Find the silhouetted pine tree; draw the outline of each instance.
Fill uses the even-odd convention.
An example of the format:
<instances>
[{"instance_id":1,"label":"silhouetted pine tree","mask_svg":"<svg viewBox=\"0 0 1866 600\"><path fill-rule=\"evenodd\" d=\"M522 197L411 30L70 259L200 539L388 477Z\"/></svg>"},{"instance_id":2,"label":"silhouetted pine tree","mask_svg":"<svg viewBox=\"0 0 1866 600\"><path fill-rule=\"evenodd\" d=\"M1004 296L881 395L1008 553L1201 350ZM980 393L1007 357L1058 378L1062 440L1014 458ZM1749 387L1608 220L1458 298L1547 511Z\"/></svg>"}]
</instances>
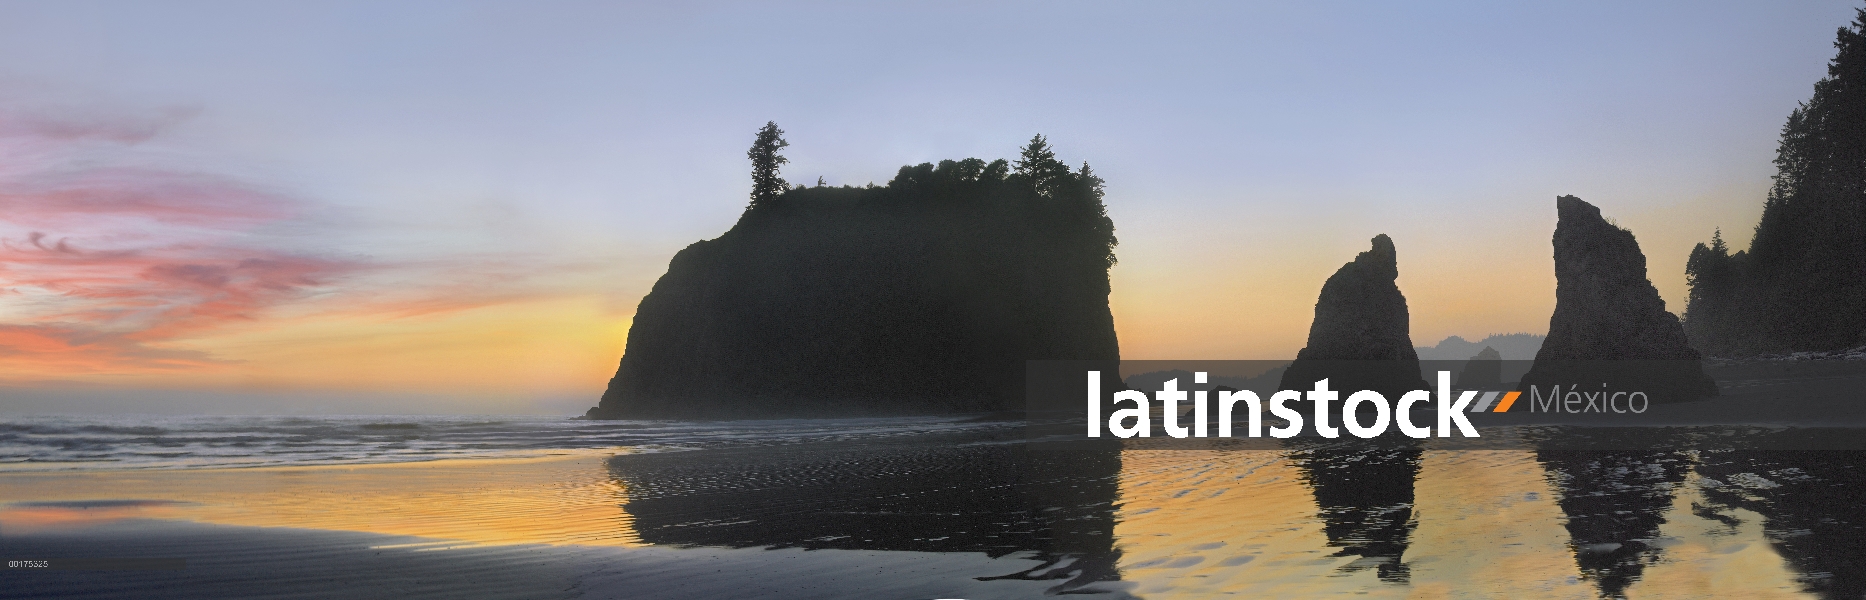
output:
<instances>
[{"instance_id":1,"label":"silhouetted pine tree","mask_svg":"<svg viewBox=\"0 0 1866 600\"><path fill-rule=\"evenodd\" d=\"M1079 188L1072 196L1079 201L1073 212L1082 223L1079 230L1087 241L1083 246L1097 258L1104 268L1113 267L1117 262L1113 250L1117 242L1114 234L1112 221L1107 214L1103 201L1105 181L1094 173L1085 161L1078 172L1074 174L1072 183Z\"/></svg>"},{"instance_id":2,"label":"silhouetted pine tree","mask_svg":"<svg viewBox=\"0 0 1866 600\"><path fill-rule=\"evenodd\" d=\"M779 176L779 169L782 164L788 163L788 159L777 152L789 144L782 137L784 132L776 126L774 122L768 122L757 134L754 143L747 153L753 164L752 176L753 186L750 196L750 207L756 207L782 194L789 189L786 181Z\"/></svg>"},{"instance_id":3,"label":"silhouetted pine tree","mask_svg":"<svg viewBox=\"0 0 1866 600\"><path fill-rule=\"evenodd\" d=\"M1021 149L1019 160L1015 164L1015 174L1024 178L1033 189L1043 196L1057 196L1063 186L1073 183L1072 173L1066 164L1057 159L1044 136L1039 134L1033 137L1029 144Z\"/></svg>"},{"instance_id":4,"label":"silhouetted pine tree","mask_svg":"<svg viewBox=\"0 0 1866 600\"><path fill-rule=\"evenodd\" d=\"M1791 113L1784 127L1775 163L1779 169L1748 251L1729 255L1720 238L1695 248L1686 270L1693 289L1686 313L1687 329L1699 349L1714 354L1742 354L1786 350L1831 350L1866 343L1866 191L1866 10L1860 10L1851 27L1839 29L1827 77L1816 83L1813 97Z\"/></svg>"}]
</instances>

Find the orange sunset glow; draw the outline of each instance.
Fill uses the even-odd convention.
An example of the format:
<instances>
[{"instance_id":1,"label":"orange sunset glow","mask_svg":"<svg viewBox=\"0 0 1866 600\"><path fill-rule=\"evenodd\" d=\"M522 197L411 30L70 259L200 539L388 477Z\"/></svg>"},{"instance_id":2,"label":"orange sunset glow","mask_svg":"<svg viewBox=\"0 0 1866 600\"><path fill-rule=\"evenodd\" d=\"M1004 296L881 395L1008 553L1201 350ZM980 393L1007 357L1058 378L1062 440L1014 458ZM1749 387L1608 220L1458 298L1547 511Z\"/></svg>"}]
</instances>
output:
<instances>
[{"instance_id":1,"label":"orange sunset glow","mask_svg":"<svg viewBox=\"0 0 1866 600\"><path fill-rule=\"evenodd\" d=\"M1550 244L1556 195L1578 194L1639 236L1651 280L1674 313L1683 311L1685 255L1717 229L1739 232L1759 217L1780 122L1822 72L1838 7L1770 19L1690 15L1691 25L1638 26L1682 15L1604 16L1593 9L1530 18L1494 8L1471 17L1598 33L1611 43L1581 53L1487 37L1433 11L1351 20L1311 17L1241 38L1233 30L1187 32L1218 49L1195 60L1147 44L1127 53L1063 42L1083 59L1037 79L919 67L919 53L885 69L822 39L786 41L833 72L889 73L830 102L789 64L644 61L656 48L710 38L703 19L595 8L542 38L608 40L625 46L596 52L436 33L441 55L410 49L401 36L354 38L289 27L253 39L76 29L19 30L20 58L0 67L0 265L0 386L22 394L187 391L259 394L241 407L269 411L265 393L415 393L475 403L470 410L533 410L538 399L588 406L616 369L636 307L681 248L730 230L746 203L745 134L770 118L790 128L786 178L835 186L887 182L900 166L945 159L1010 157L1034 133L1048 134L1065 163L1092 162L1106 180L1106 203L1119 239L1110 300L1123 357L1138 359L1283 359L1301 348L1320 284L1378 233L1395 239L1414 345L1512 332L1544 333L1555 301ZM1110 89L1155 90L1112 105L1079 95L1078 82L1106 79ZM1497 80L1502 55L1525 65L1572 65L1545 78ZM1026 49L997 40L949 58L984 65ZM1210 87L1158 86L1163 63ZM492 29L527 20L466 11ZM957 90L1027 89L1019 101ZM755 104L722 90L767 89ZM193 27L154 12L144 20ZM1706 40L1756 40L1751 49ZM1281 22L1267 13L1238 23ZM1313 44L1341 35L1357 44Z\"/></svg>"}]
</instances>

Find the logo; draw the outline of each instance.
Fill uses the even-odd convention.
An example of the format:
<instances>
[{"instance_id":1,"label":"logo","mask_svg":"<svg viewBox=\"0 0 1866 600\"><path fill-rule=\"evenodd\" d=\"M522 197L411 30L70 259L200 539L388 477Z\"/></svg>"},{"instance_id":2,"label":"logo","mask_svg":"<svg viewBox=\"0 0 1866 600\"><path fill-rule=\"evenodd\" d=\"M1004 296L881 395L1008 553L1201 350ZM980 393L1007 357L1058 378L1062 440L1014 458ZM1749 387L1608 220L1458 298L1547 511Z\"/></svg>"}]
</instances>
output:
<instances>
[{"instance_id":1,"label":"logo","mask_svg":"<svg viewBox=\"0 0 1866 600\"><path fill-rule=\"evenodd\" d=\"M1604 413L1644 413L1650 405L1650 399L1644 391L1614 391L1607 389L1607 384L1601 383L1602 390L1582 391L1579 385L1569 385L1564 393L1562 385L1550 385L1546 400L1536 386L1530 386L1531 399L1528 404L1530 412L1585 413L1589 412ZM1513 400L1518 392L1511 392ZM1500 407L1499 412L1508 409Z\"/></svg>"},{"instance_id":2,"label":"logo","mask_svg":"<svg viewBox=\"0 0 1866 600\"><path fill-rule=\"evenodd\" d=\"M1391 424L1408 437L1423 439L1433 437L1434 429L1413 423L1413 408L1418 404L1434 405L1434 394L1427 390L1413 390L1402 394L1395 405L1377 391L1363 390L1350 394L1339 408L1340 427L1332 426L1330 417L1336 414L1329 403L1341 400L1340 392L1328 389L1329 379L1320 379L1310 391L1281 390L1272 394L1267 402L1250 390L1227 390L1217 393L1217 437L1233 437L1234 416L1242 403L1247 422L1247 437L1263 437L1263 409L1286 423L1269 429L1270 438L1290 438L1299 435L1305 427L1304 414L1286 403L1304 401L1311 403L1314 433L1324 438L1340 438L1342 428L1355 437L1370 439L1385 434ZM1208 391L1191 391L1192 426L1180 426L1181 404L1188 399L1188 392L1178 389L1178 379L1171 379L1150 399L1143 391L1125 390L1113 393L1112 405L1132 402L1132 407L1114 409L1106 419L1107 432L1118 438L1151 437L1153 401L1157 399L1165 435L1176 438L1210 436L1208 402L1214 400ZM1481 437L1465 416L1466 411L1479 412L1501 392L1487 392L1477 407L1478 391L1452 391L1450 371L1438 371L1436 437ZM1092 438L1101 437L1103 427L1100 371L1087 371L1087 436ZM1518 394L1510 391L1496 412L1508 411ZM1364 405L1374 412L1371 423L1361 421ZM1206 372L1194 373L1195 384L1206 384Z\"/></svg>"}]
</instances>

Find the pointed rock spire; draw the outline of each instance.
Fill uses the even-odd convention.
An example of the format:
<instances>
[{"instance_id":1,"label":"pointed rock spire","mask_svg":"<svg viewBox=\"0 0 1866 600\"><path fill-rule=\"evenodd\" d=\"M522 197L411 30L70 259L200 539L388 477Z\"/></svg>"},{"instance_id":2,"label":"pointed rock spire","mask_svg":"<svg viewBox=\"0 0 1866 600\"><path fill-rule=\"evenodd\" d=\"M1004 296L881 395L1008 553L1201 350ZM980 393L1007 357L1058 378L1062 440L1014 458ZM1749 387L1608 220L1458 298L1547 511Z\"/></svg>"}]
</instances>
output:
<instances>
[{"instance_id":1,"label":"pointed rock spire","mask_svg":"<svg viewBox=\"0 0 1866 600\"><path fill-rule=\"evenodd\" d=\"M1309 389L1317 378L1334 377L1334 389L1353 391L1371 389L1384 394L1426 388L1419 374L1418 358L1409 336L1409 316L1405 298L1397 287L1397 262L1395 246L1387 235L1381 234L1371 239L1371 248L1343 266L1326 281L1320 293L1306 347L1298 353L1297 359L1284 374L1282 389ZM1353 377L1329 374L1342 364L1326 366L1314 361L1382 361L1353 366Z\"/></svg>"},{"instance_id":2,"label":"pointed rock spire","mask_svg":"<svg viewBox=\"0 0 1866 600\"><path fill-rule=\"evenodd\" d=\"M1535 364L1524 380L1524 384L1600 385L1645 389L1654 401L1691 399L1718 394L1715 383L1703 373L1700 354L1689 346L1681 323L1666 307L1646 275L1646 260L1632 232L1606 221L1598 208L1572 195L1557 198L1558 224L1553 236L1557 296L1548 336L1537 355Z\"/></svg>"}]
</instances>

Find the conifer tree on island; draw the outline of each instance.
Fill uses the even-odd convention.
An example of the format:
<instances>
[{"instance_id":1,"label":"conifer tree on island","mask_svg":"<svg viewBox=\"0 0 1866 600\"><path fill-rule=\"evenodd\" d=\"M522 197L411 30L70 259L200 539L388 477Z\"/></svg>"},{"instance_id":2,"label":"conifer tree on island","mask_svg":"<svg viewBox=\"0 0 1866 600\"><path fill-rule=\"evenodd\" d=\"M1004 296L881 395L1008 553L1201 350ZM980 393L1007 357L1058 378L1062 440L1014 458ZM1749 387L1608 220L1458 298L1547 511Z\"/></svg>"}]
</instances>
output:
<instances>
[{"instance_id":1,"label":"conifer tree on island","mask_svg":"<svg viewBox=\"0 0 1866 600\"><path fill-rule=\"evenodd\" d=\"M777 197L788 189L788 183L779 176L779 169L781 165L788 163L788 159L780 154L779 150L789 145L782 137L784 132L771 121L759 130L752 146L746 154L753 164L752 176L753 186L750 196L750 207L756 207Z\"/></svg>"},{"instance_id":2,"label":"conifer tree on island","mask_svg":"<svg viewBox=\"0 0 1866 600\"><path fill-rule=\"evenodd\" d=\"M1052 197L1059 195L1061 186L1073 180L1069 167L1056 158L1045 137L1039 134L1033 137L1029 144L1022 149L1020 157L1014 164L1016 174L1025 177L1033 189L1043 196Z\"/></svg>"}]
</instances>

